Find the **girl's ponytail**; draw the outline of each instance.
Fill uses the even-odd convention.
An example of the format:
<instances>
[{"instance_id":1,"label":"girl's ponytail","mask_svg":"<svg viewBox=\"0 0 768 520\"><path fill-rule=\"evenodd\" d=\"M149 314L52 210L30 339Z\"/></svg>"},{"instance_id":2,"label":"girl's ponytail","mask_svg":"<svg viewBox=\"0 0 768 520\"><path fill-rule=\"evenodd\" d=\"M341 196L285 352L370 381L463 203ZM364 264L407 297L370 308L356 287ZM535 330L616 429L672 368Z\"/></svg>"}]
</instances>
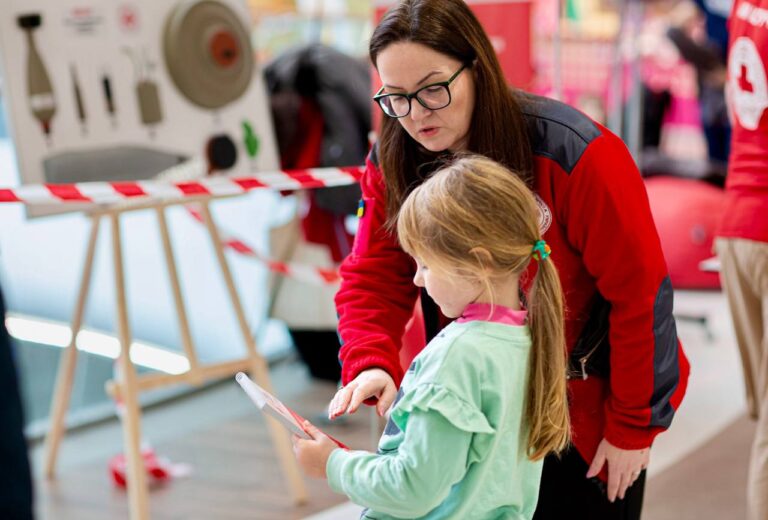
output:
<instances>
[{"instance_id":1,"label":"girl's ponytail","mask_svg":"<svg viewBox=\"0 0 768 520\"><path fill-rule=\"evenodd\" d=\"M532 338L532 347L529 367L526 409L526 418L529 428L528 447L528 455L533 460L541 459L549 453L562 451L570 443L570 426L566 387L567 361L564 330L564 316L563 297L559 277L555 266L552 261L547 259L548 248L547 252L534 250L534 258L539 260L534 280L528 295L528 310L529 322ZM544 247L541 240L535 247Z\"/></svg>"}]
</instances>

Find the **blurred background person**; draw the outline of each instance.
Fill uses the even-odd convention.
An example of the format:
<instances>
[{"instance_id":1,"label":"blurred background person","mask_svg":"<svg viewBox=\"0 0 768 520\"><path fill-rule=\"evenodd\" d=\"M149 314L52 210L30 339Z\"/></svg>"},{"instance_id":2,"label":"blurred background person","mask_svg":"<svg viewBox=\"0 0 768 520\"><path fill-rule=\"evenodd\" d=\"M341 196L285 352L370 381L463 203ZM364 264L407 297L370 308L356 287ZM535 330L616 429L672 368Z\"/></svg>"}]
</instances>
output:
<instances>
[{"instance_id":1,"label":"blurred background person","mask_svg":"<svg viewBox=\"0 0 768 520\"><path fill-rule=\"evenodd\" d=\"M768 520L768 110L768 83L766 79L766 65L768 61L768 27L763 23L768 15L768 0L736 0L729 23L728 90L729 105L733 116L733 135L726 187L726 205L716 243L716 248L722 263L721 277L729 303L743 364L749 415L758 422L750 458L747 490L748 520Z\"/></svg>"}]
</instances>

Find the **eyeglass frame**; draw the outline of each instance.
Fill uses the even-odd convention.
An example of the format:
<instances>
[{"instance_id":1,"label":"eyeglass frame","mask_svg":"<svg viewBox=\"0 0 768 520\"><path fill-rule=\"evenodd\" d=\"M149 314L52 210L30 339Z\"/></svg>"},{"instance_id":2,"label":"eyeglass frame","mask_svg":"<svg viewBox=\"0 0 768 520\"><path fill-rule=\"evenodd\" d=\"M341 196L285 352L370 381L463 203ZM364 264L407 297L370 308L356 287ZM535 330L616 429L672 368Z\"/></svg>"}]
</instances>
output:
<instances>
[{"instance_id":1,"label":"eyeglass frame","mask_svg":"<svg viewBox=\"0 0 768 520\"><path fill-rule=\"evenodd\" d=\"M391 93L381 94L385 87L383 85L372 99L376 102L384 114L388 117L396 119L408 116L411 112L412 108L412 100L415 99L419 102L419 104L428 110L440 110L449 106L452 101L452 95L449 86L469 65L464 63L461 68L448 79L449 80L429 84L422 87L412 93ZM422 90L438 86L445 87L448 94L448 102L440 108L431 108L419 99L418 95ZM400 116L389 115L381 104L381 100L391 96L398 96L405 97L408 101L409 107L407 112Z\"/></svg>"}]
</instances>

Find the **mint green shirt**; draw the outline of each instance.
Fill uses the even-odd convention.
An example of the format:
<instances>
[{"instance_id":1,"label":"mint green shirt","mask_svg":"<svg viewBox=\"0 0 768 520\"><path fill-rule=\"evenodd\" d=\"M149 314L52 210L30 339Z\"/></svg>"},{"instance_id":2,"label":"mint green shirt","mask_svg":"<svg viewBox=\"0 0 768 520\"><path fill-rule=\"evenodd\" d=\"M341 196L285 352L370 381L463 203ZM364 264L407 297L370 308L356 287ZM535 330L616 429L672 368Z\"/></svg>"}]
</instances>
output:
<instances>
[{"instance_id":1,"label":"mint green shirt","mask_svg":"<svg viewBox=\"0 0 768 520\"><path fill-rule=\"evenodd\" d=\"M523 424L523 409L531 342L528 327L486 321L468 321L451 323L416 357L405 376L377 452L335 450L329 458L326 469L329 484L334 491L345 494L354 502L367 508L361 518L370 519L417 518L440 519L531 519L537 503L542 466L542 461L533 462L526 457L527 431Z\"/></svg>"}]
</instances>

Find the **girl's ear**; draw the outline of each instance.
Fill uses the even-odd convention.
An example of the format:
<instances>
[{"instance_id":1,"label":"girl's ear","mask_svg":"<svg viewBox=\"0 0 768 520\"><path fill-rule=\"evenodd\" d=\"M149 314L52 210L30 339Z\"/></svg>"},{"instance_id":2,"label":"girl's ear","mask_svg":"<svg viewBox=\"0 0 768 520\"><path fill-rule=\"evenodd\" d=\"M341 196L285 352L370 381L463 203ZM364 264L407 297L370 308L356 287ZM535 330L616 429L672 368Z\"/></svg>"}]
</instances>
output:
<instances>
[{"instance_id":1,"label":"girl's ear","mask_svg":"<svg viewBox=\"0 0 768 520\"><path fill-rule=\"evenodd\" d=\"M489 273L493 264L493 257L491 253L484 247L479 246L473 248L468 252L473 255L474 255L482 272Z\"/></svg>"}]
</instances>

